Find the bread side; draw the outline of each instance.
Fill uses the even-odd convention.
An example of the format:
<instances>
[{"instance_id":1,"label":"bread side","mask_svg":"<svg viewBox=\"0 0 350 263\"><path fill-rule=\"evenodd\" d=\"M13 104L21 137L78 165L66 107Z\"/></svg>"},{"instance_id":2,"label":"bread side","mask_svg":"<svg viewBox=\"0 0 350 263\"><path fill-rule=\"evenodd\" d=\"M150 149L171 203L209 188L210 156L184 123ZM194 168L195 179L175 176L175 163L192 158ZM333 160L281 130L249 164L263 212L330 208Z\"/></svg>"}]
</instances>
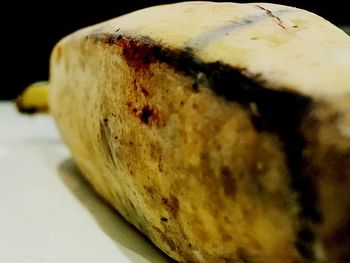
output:
<instances>
[{"instance_id":1,"label":"bread side","mask_svg":"<svg viewBox=\"0 0 350 263\"><path fill-rule=\"evenodd\" d=\"M302 62L297 55L308 55L308 44L314 36L304 39L293 29L286 30L284 18L269 14L277 10L295 11L311 24L302 24L304 31L331 32L344 46L341 54L347 57L346 40L342 34L315 15L286 7L271 5L216 4L203 2L157 7L134 13L76 33L66 38L57 45L52 55L50 83L50 106L64 138L81 170L98 192L129 221L149 237L155 244L172 257L183 262L301 262L303 258L312 261L334 260L339 262L349 257L346 247L349 242L349 199L346 192L349 187L349 163L350 157L348 112L349 92L345 84L331 92L315 80L321 71L311 68L292 68L290 63ZM224 19L248 21L254 15L259 18L258 23L242 28L241 36L233 35L231 27L222 27ZM265 43L279 37L277 53L271 52L263 70L258 67L262 52L271 47ZM195 42L189 33L204 35L216 25L220 34L203 47L204 40ZM334 59L333 41L323 43L328 56L319 57L320 61ZM291 52L288 42L294 38L300 41L299 45L305 49ZM331 79L339 76L339 65L333 61L335 68L328 67ZM258 28L264 33L263 40L249 39ZM184 15L192 18L186 22L192 26L172 28L174 24L183 23ZM166 12L167 22L154 15ZM203 18L203 13L212 16L210 25ZM281 59L287 56L295 59L284 64ZM299 79L289 79L289 71ZM225 29L232 38L228 42ZM343 81L347 83L347 75L342 75ZM167 32L157 27L169 27ZM260 19L262 10L266 17ZM246 38L243 43L236 38ZM232 61L242 61L233 66ZM155 25L153 19L161 19ZM149 16L150 21L141 19Z\"/></svg>"}]
</instances>

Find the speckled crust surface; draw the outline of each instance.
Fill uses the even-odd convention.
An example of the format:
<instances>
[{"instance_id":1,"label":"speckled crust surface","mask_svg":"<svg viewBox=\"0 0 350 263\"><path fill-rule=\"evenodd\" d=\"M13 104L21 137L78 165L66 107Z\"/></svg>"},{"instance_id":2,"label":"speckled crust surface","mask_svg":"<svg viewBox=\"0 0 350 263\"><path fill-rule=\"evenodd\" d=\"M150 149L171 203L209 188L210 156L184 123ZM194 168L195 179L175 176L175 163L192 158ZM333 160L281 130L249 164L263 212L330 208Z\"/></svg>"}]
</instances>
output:
<instances>
[{"instance_id":1,"label":"speckled crust surface","mask_svg":"<svg viewBox=\"0 0 350 263\"><path fill-rule=\"evenodd\" d=\"M50 80L50 108L78 166L99 194L167 254L181 262L341 262L349 260L350 166L350 41L347 35L320 17L299 9L271 4L246 4L199 2L190 2L144 9L79 31L59 41L52 54Z\"/></svg>"}]
</instances>

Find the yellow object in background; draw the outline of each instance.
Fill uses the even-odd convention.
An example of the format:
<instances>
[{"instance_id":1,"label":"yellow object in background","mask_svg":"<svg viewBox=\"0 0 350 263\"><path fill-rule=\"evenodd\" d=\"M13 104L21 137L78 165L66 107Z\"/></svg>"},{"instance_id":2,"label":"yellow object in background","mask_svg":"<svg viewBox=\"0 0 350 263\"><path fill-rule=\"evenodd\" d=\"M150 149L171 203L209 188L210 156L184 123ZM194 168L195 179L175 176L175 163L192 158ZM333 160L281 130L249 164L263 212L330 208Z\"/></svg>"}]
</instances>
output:
<instances>
[{"instance_id":1,"label":"yellow object in background","mask_svg":"<svg viewBox=\"0 0 350 263\"><path fill-rule=\"evenodd\" d=\"M49 112L48 99L48 83L47 81L43 81L41 82L37 82L32 84L27 87L24 91L16 100L16 105L19 111L25 113L26 113Z\"/></svg>"}]
</instances>

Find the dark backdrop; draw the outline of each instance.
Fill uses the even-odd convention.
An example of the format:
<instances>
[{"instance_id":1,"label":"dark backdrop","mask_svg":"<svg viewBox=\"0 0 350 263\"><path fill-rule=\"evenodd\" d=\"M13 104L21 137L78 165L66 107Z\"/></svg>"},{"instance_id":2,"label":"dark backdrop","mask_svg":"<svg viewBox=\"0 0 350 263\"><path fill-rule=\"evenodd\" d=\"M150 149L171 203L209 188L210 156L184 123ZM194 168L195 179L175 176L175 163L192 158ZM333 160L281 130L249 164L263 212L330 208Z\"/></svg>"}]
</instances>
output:
<instances>
[{"instance_id":1,"label":"dark backdrop","mask_svg":"<svg viewBox=\"0 0 350 263\"><path fill-rule=\"evenodd\" d=\"M0 99L12 99L29 84L35 81L48 79L48 64L50 52L54 44L62 37L80 28L144 7L165 3L178 2L176 1L166 1L156 0L152 1L132 0L97 1L81 3L74 1L65 1L47 1L40 4L29 0L22 4L15 1L0 9L1 15L2 28L1 41L1 62L2 80L0 86ZM295 1L281 0L270 1L271 2L285 4L302 8L312 11L324 17L337 25L350 24L350 14L346 14L345 1L341 0L326 1L316 0ZM248 1L238 1L241 2L250 2Z\"/></svg>"}]
</instances>

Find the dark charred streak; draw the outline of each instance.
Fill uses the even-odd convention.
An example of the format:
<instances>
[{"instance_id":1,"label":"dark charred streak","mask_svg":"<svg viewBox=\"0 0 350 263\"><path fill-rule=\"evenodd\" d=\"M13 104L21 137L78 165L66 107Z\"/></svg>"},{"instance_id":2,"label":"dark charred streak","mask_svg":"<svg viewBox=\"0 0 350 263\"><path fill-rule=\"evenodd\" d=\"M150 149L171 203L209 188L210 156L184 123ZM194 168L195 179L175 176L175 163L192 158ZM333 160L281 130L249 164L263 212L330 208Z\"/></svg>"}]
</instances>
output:
<instances>
[{"instance_id":1,"label":"dark charred streak","mask_svg":"<svg viewBox=\"0 0 350 263\"><path fill-rule=\"evenodd\" d=\"M166 217L162 217L159 219L163 222L167 222L168 220Z\"/></svg>"},{"instance_id":2,"label":"dark charred streak","mask_svg":"<svg viewBox=\"0 0 350 263\"><path fill-rule=\"evenodd\" d=\"M283 24L282 20L278 17L273 14L271 10L265 8L259 5L254 5L258 8L262 10L270 17L274 19L275 22L276 20L277 25L278 25L284 29L286 29L284 25Z\"/></svg>"},{"instance_id":3,"label":"dark charred streak","mask_svg":"<svg viewBox=\"0 0 350 263\"><path fill-rule=\"evenodd\" d=\"M315 239L315 237L310 225L307 221L304 220L300 222L301 226L297 234L297 238L295 244L295 245L299 252L303 257L308 259L312 261L313 259L314 261L315 257L313 253L313 247Z\"/></svg>"},{"instance_id":4,"label":"dark charred streak","mask_svg":"<svg viewBox=\"0 0 350 263\"><path fill-rule=\"evenodd\" d=\"M198 92L199 91L198 87L198 83L197 82L193 82L192 87L192 91L194 92Z\"/></svg>"},{"instance_id":5,"label":"dark charred streak","mask_svg":"<svg viewBox=\"0 0 350 263\"><path fill-rule=\"evenodd\" d=\"M312 260L313 260L314 257L312 251L312 244L310 242L306 242L301 240L297 240L295 245L300 254L305 258Z\"/></svg>"},{"instance_id":6,"label":"dark charred streak","mask_svg":"<svg viewBox=\"0 0 350 263\"><path fill-rule=\"evenodd\" d=\"M302 229L301 229L298 234L299 234L299 239L301 239L301 240L309 242L314 240L314 238L315 238L313 233L310 229L306 228Z\"/></svg>"}]
</instances>

